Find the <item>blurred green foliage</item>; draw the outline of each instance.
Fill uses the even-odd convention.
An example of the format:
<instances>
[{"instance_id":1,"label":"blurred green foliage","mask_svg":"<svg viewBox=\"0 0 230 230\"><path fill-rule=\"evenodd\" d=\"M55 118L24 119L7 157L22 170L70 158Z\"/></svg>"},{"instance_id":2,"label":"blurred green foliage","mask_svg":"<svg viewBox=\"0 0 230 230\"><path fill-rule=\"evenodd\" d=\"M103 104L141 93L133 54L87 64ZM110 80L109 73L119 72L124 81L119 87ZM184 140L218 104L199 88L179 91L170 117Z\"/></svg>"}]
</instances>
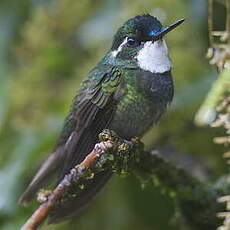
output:
<instances>
[{"instance_id":1,"label":"blurred green foliage","mask_svg":"<svg viewBox=\"0 0 230 230\"><path fill-rule=\"evenodd\" d=\"M205 96L215 78L215 70L211 69L204 57L207 46L207 36L206 21L207 7L204 1L193 0L122 0L55 0L49 1L35 0L31 1L27 0L21 1L0 1L0 27L5 29L0 31L0 143L0 229L7 230L18 229L35 208L36 203L27 208L17 206L17 200L34 173L41 163L52 149L71 101L82 79L87 73L102 57L111 44L112 37L119 25L129 18L138 14L149 13L158 17L166 25L180 18L186 18L187 22L167 37L169 47L174 66L173 71L175 82L175 99L167 114L157 127L150 131L144 138L147 148L155 148L160 149L173 161L179 162L192 171L194 158L197 162L194 173L202 179L213 179L224 172L223 163L219 153L223 152L220 146L214 145L211 140L222 131L217 129L199 128L193 124L194 115ZM97 228L115 230L141 229L146 230L176 229L171 220L174 214L172 201L160 192L158 188L148 185L143 191L136 179L131 177L124 179L115 176L95 202L85 211L79 219L58 225L45 227L46 229L61 230L79 229L89 230Z\"/></svg>"}]
</instances>

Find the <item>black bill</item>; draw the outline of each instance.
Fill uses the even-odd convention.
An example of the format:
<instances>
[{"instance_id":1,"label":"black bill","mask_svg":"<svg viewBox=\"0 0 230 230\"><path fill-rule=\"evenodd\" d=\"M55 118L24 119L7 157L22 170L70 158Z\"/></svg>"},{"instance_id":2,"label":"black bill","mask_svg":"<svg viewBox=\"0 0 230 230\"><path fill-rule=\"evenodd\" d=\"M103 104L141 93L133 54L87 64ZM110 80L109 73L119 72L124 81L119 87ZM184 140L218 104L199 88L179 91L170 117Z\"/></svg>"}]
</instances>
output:
<instances>
[{"instance_id":1,"label":"black bill","mask_svg":"<svg viewBox=\"0 0 230 230\"><path fill-rule=\"evenodd\" d=\"M161 38L169 32L181 24L185 21L185 19L181 19L179 20L165 28L164 28L159 32L153 36L153 41L155 41L159 39L160 38Z\"/></svg>"}]
</instances>

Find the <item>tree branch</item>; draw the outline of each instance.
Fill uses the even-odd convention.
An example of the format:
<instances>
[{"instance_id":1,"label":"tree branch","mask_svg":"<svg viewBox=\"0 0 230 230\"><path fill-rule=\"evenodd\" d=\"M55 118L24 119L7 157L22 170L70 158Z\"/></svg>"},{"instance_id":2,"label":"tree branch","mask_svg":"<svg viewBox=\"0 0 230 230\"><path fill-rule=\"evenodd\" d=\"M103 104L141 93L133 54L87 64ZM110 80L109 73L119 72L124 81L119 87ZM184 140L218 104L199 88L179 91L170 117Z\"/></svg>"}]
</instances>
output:
<instances>
[{"instance_id":1,"label":"tree branch","mask_svg":"<svg viewBox=\"0 0 230 230\"><path fill-rule=\"evenodd\" d=\"M21 229L22 230L36 230L49 214L58 202L62 200L68 192L68 189L74 184L85 184L90 178L88 175L99 171L111 169L116 173L123 174L133 173L142 181L151 180L172 198L176 201L178 209L188 224L196 229L208 230L216 229L220 220L216 217L216 213L224 210L221 204L216 201L218 197L229 193L230 187L223 178L218 181L218 185L210 185L202 183L188 174L185 170L175 167L165 160L157 153L144 151L144 146L138 139L134 139L127 141L120 138L113 132L105 129L99 136L100 143L95 145L94 149L85 159L82 163L71 170L53 191L44 203L38 208Z\"/></svg>"},{"instance_id":2,"label":"tree branch","mask_svg":"<svg viewBox=\"0 0 230 230\"><path fill-rule=\"evenodd\" d=\"M21 230L36 230L45 219L55 206L57 202L61 200L72 184L77 182L87 174L88 169L93 168L100 156L111 148L112 148L112 144L110 140L106 141L102 141L101 143L95 145L95 146L92 152L87 155L87 156L82 163L78 165L70 171L71 172L64 177L64 178L47 198L47 201L40 205L40 206L22 227Z\"/></svg>"}]
</instances>

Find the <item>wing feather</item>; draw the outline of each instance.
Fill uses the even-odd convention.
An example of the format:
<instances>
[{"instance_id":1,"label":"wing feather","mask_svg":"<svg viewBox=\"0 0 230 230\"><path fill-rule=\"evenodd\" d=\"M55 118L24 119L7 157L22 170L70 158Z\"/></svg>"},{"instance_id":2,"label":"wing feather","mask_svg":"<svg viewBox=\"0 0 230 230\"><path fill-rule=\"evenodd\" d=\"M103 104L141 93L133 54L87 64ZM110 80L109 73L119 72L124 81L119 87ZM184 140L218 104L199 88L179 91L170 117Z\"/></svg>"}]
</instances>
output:
<instances>
[{"instance_id":1,"label":"wing feather","mask_svg":"<svg viewBox=\"0 0 230 230\"><path fill-rule=\"evenodd\" d=\"M101 69L98 65L89 75L87 80L83 84L83 88L73 102L71 110L64 124L64 128L57 143L58 143L56 149L61 149L58 159L55 163L48 160L56 157L50 157L47 160L38 172L22 197L21 202L25 202L30 201L38 189L44 184L43 182L44 178L49 177L49 172L51 171L52 165L55 165L55 170L59 172L59 182L69 171L69 170L82 161L92 149L95 144L98 140L98 135L103 129L107 128L113 116L113 113L116 107L116 102L114 98L114 95L121 81L121 72L111 66L105 66ZM78 191L78 196L62 203L58 207L53 210L50 220L52 222L57 222L70 216L75 212L81 210L86 204L103 186L110 177L112 173L110 171L100 173L89 183L84 191ZM54 156L56 154L54 150Z\"/></svg>"}]
</instances>

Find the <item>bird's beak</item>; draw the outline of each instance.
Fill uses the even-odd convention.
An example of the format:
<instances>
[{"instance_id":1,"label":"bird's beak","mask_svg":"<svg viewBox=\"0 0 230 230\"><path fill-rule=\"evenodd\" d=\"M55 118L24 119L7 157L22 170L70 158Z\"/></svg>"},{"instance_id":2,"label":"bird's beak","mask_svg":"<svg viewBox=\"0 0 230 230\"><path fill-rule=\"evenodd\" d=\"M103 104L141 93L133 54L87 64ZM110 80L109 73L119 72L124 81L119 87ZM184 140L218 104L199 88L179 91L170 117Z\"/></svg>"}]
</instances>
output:
<instances>
[{"instance_id":1,"label":"bird's beak","mask_svg":"<svg viewBox=\"0 0 230 230\"><path fill-rule=\"evenodd\" d=\"M181 24L185 21L185 19L181 19L179 20L174 23L170 25L165 28L164 28L156 34L154 35L152 40L155 41L159 39L160 38L161 38L169 32Z\"/></svg>"}]
</instances>

